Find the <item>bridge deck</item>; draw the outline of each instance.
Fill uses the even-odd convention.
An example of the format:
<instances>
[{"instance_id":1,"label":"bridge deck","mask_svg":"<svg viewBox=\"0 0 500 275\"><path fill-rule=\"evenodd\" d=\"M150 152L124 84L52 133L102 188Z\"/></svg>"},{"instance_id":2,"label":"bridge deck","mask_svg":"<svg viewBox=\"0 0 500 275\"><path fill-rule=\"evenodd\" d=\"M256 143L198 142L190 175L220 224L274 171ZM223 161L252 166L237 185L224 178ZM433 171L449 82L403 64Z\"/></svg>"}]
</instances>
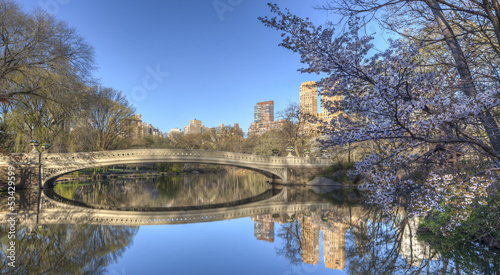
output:
<instances>
[{"instance_id":1,"label":"bridge deck","mask_svg":"<svg viewBox=\"0 0 500 275\"><path fill-rule=\"evenodd\" d=\"M112 165L166 162L189 163L204 163L211 164L230 165L255 170L275 176L282 180L283 183L288 183L290 174L295 170L300 169L319 169L328 167L330 163L329 159L316 157L287 157L263 156L229 152L201 150L173 149L139 149L68 153L46 153L40 154L35 148L28 154L18 154L10 157L4 156L0 156L0 166L16 165L25 166L31 166L39 168L40 174L39 182L41 187L51 186L57 177L75 171L88 168L93 168Z\"/></svg>"}]
</instances>

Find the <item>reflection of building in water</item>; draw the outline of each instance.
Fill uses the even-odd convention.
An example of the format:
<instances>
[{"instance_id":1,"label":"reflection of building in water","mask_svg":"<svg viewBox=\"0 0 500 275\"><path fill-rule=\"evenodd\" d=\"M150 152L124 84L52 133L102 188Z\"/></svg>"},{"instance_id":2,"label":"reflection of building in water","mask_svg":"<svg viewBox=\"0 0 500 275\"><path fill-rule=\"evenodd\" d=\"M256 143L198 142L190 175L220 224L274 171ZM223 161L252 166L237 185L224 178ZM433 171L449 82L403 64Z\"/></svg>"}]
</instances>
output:
<instances>
[{"instance_id":1,"label":"reflection of building in water","mask_svg":"<svg viewBox=\"0 0 500 275\"><path fill-rule=\"evenodd\" d=\"M302 239L302 258L305 263L312 263L310 253L312 245L310 242L314 241L317 250L318 245L318 237L320 228L323 232L323 249L325 268L343 270L345 266L346 256L346 246L345 239L347 231L352 228L354 229L355 237L356 250L363 253L366 249L367 217L363 215L364 212L362 207L354 207L350 208L341 208L322 217L314 215L301 224L301 232L306 232L312 236L302 235L301 237L306 239ZM316 257L314 262L317 263L318 254L316 251ZM306 243L308 247L304 246Z\"/></svg>"},{"instance_id":2,"label":"reflection of building in water","mask_svg":"<svg viewBox=\"0 0 500 275\"><path fill-rule=\"evenodd\" d=\"M345 235L350 226L343 223L335 222L331 228L327 229L323 229L323 249L325 266L326 268L343 270L345 263L346 258L345 243Z\"/></svg>"},{"instance_id":3,"label":"reflection of building in water","mask_svg":"<svg viewBox=\"0 0 500 275\"><path fill-rule=\"evenodd\" d=\"M295 216L300 222L300 248L301 258L304 263L317 265L319 261L319 231L323 230L323 249L325 268L343 270L345 266L346 258L346 234L349 229L353 229L357 254L361 255L366 253L367 239L367 219L363 207L342 207L319 215L316 212L309 215L284 213L279 215L263 215L252 217L254 224L254 235L258 240L274 241L274 222L285 223L295 220Z\"/></svg>"},{"instance_id":4,"label":"reflection of building in water","mask_svg":"<svg viewBox=\"0 0 500 275\"><path fill-rule=\"evenodd\" d=\"M312 217L303 216L302 220L301 229L301 256L304 263L317 265L319 258L319 228L314 222Z\"/></svg>"},{"instance_id":5,"label":"reflection of building in water","mask_svg":"<svg viewBox=\"0 0 500 275\"><path fill-rule=\"evenodd\" d=\"M274 219L271 214L267 214L265 215L261 215L250 218L254 221L254 235L257 240L263 240L269 242L274 242Z\"/></svg>"},{"instance_id":6,"label":"reflection of building in water","mask_svg":"<svg viewBox=\"0 0 500 275\"><path fill-rule=\"evenodd\" d=\"M407 222L409 223L404 227L401 244L401 250L400 255L407 260L407 266L421 266L424 260L435 260L439 259L439 254L432 252L429 244L425 242L417 240L418 219L414 219ZM434 257L430 258L433 253Z\"/></svg>"}]
</instances>

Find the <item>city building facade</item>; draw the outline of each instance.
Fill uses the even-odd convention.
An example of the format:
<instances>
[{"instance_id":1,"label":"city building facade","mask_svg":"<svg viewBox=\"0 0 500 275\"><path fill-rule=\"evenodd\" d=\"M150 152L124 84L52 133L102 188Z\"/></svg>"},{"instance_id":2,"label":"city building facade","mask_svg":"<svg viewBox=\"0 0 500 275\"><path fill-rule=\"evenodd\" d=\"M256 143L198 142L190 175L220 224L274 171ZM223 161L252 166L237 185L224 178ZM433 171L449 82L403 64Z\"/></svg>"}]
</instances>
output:
<instances>
[{"instance_id":1,"label":"city building facade","mask_svg":"<svg viewBox=\"0 0 500 275\"><path fill-rule=\"evenodd\" d=\"M285 120L280 120L274 121L274 101L269 100L264 102L258 102L254 107L254 122L252 122L248 130L248 135L260 135L268 131L273 130L277 130L283 128Z\"/></svg>"},{"instance_id":2,"label":"city building facade","mask_svg":"<svg viewBox=\"0 0 500 275\"><path fill-rule=\"evenodd\" d=\"M203 125L201 120L193 119L194 120L190 120L190 124L186 126L184 126L184 134L202 134L208 129Z\"/></svg>"},{"instance_id":3,"label":"city building facade","mask_svg":"<svg viewBox=\"0 0 500 275\"><path fill-rule=\"evenodd\" d=\"M300 115L305 117L302 129L300 130L301 134L306 134L319 131L319 126L323 123L327 123L336 118L340 115L340 112L334 113L329 110L328 105L342 100L343 99L342 95L329 96L325 91L318 92L318 88L315 81L308 81L301 84L299 96ZM321 112L318 112L318 94L321 94ZM316 119L318 121L311 121L310 118Z\"/></svg>"},{"instance_id":4,"label":"city building facade","mask_svg":"<svg viewBox=\"0 0 500 275\"><path fill-rule=\"evenodd\" d=\"M166 136L156 127L152 125L142 121L142 116L139 114L134 114L129 121L129 125L132 129L132 138L139 139L144 138L142 137L150 135L153 136L157 136L163 138Z\"/></svg>"},{"instance_id":5,"label":"city building facade","mask_svg":"<svg viewBox=\"0 0 500 275\"><path fill-rule=\"evenodd\" d=\"M315 81L307 81L309 82L305 82L301 83L299 96L300 108L300 112L303 114L316 115L317 113L318 93L317 85Z\"/></svg>"},{"instance_id":6,"label":"city building facade","mask_svg":"<svg viewBox=\"0 0 500 275\"><path fill-rule=\"evenodd\" d=\"M254 107L254 122L269 122L274 121L274 101L269 100L269 101L262 102L258 102Z\"/></svg>"}]
</instances>

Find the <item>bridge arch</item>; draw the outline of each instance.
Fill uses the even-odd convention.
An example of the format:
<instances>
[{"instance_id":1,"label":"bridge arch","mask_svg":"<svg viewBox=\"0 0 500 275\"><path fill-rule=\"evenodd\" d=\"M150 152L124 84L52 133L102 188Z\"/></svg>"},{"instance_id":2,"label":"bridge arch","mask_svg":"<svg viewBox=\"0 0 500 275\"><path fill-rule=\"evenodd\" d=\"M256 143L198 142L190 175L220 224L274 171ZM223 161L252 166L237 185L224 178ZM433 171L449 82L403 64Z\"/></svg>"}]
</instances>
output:
<instances>
[{"instance_id":1,"label":"bridge arch","mask_svg":"<svg viewBox=\"0 0 500 275\"><path fill-rule=\"evenodd\" d=\"M0 157L0 166L20 166L32 172L39 171L39 177L30 179L30 183L42 188L51 186L58 177L67 173L87 168L92 168L120 164L130 164L164 162L195 163L200 163L226 165L240 167L255 170L281 179L283 183L305 183L313 176L320 172L332 163L326 158L320 157L294 157L290 155L286 157L264 156L219 151L176 149L140 149L69 153L41 153L34 147L29 154L14 154Z\"/></svg>"},{"instance_id":2,"label":"bridge arch","mask_svg":"<svg viewBox=\"0 0 500 275\"><path fill-rule=\"evenodd\" d=\"M187 162L183 162L170 160L155 160L154 163L191 163L208 164L223 165L241 168L254 171L262 174L270 178L279 178L282 182L286 182L286 168L278 169L280 168L274 168L257 167L253 165L243 165L231 164L216 162L195 162L191 161ZM52 174L48 177L43 180L42 184L44 188L53 188L55 181L60 177L67 174L81 170L91 168L96 168L115 165L131 164L135 164L152 163L145 161L140 163L134 162L120 162L106 163L98 166L94 165L82 166L77 168L65 169L61 170Z\"/></svg>"},{"instance_id":3,"label":"bridge arch","mask_svg":"<svg viewBox=\"0 0 500 275\"><path fill-rule=\"evenodd\" d=\"M52 187L56 179L65 174L84 169L101 167L115 165L148 163L196 163L224 165L243 168L252 170L278 178L285 184L287 181L287 172L288 162L287 158L281 157L260 156L228 152L200 150L168 149L135 149L131 150L123 150L77 153L43 154L41 166L41 175L40 184L45 188Z\"/></svg>"}]
</instances>

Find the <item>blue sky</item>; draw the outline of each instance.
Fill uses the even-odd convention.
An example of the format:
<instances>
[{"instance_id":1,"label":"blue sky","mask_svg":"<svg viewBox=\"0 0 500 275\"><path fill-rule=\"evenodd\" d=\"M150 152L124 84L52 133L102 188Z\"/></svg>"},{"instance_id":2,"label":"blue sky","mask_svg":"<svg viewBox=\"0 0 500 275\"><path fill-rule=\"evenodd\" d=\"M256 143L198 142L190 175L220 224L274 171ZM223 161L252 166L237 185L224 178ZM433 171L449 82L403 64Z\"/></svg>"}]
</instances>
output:
<instances>
[{"instance_id":1,"label":"blue sky","mask_svg":"<svg viewBox=\"0 0 500 275\"><path fill-rule=\"evenodd\" d=\"M299 55L278 46L281 39L279 32L265 26L257 20L258 16L270 15L266 0L174 0L170 1L92 0L24 0L19 2L27 11L39 6L76 29L95 50L98 69L95 74L102 84L122 91L133 105L144 121L152 124L164 132L187 125L191 119L199 119L207 127L216 126L220 123L228 124L239 123L245 133L253 119L253 106L260 101L275 100L275 112L282 109L291 102L299 102L299 88L301 82L320 79L317 75L300 74L297 69L301 67ZM316 22L321 23L335 18L322 11L315 10L314 6L326 1L309 0L295 1L280 0L274 2L300 16L309 17ZM219 13L213 3L220 7Z\"/></svg>"}]
</instances>

